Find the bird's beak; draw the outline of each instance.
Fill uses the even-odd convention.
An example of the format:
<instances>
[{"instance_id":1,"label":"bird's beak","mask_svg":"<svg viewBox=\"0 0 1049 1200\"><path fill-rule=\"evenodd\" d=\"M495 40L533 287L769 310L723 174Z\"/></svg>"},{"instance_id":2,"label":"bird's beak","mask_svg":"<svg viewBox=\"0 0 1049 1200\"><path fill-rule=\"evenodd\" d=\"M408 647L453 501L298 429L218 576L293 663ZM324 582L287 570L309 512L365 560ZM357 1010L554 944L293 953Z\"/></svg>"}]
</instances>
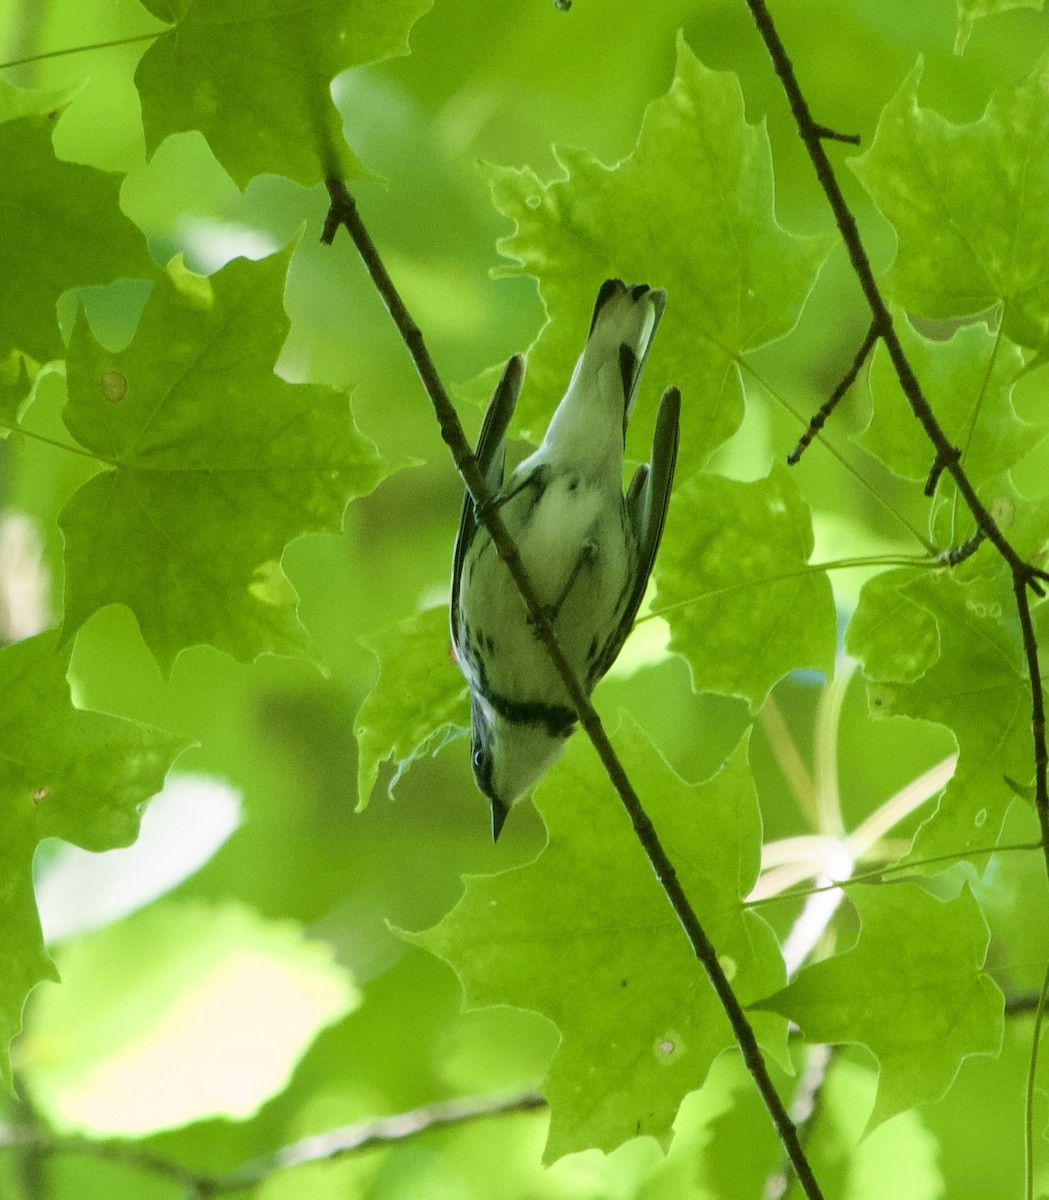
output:
<instances>
[{"instance_id":1,"label":"bird's beak","mask_svg":"<svg viewBox=\"0 0 1049 1200\"><path fill-rule=\"evenodd\" d=\"M493 842L497 841L511 807L492 797L490 801L492 817L492 828Z\"/></svg>"}]
</instances>

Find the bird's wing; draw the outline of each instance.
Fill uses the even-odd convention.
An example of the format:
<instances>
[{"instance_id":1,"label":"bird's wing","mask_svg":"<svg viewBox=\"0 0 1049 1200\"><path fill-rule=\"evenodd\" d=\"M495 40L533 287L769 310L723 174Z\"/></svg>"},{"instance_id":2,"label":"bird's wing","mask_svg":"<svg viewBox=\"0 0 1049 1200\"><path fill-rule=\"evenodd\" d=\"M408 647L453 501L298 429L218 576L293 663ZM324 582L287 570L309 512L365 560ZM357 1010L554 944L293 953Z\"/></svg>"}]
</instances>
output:
<instances>
[{"instance_id":1,"label":"bird's wing","mask_svg":"<svg viewBox=\"0 0 1049 1200\"><path fill-rule=\"evenodd\" d=\"M660 402L655 429L650 467L639 467L631 483L626 500L627 514L637 539L638 555L636 570L622 618L612 636L596 660L588 682L591 688L611 666L629 635L646 590L660 542L669 502L675 469L679 430L680 394L675 386L666 390Z\"/></svg>"},{"instance_id":2,"label":"bird's wing","mask_svg":"<svg viewBox=\"0 0 1049 1200\"><path fill-rule=\"evenodd\" d=\"M522 355L514 355L509 360L489 403L478 439L475 456L490 495L494 496L503 485L506 434L516 406L523 380L524 362ZM463 562L479 526L471 497L468 493L464 498L453 558L450 615L453 644L458 641L458 606Z\"/></svg>"}]
</instances>

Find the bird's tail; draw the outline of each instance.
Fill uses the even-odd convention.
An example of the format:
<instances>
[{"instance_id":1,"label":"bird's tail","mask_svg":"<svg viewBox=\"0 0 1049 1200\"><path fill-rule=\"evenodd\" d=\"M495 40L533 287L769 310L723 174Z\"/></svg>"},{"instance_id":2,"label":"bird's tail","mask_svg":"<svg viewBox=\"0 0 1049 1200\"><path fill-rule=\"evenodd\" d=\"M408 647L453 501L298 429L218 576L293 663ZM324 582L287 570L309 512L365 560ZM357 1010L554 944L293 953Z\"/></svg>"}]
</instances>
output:
<instances>
[{"instance_id":1,"label":"bird's tail","mask_svg":"<svg viewBox=\"0 0 1049 1200\"><path fill-rule=\"evenodd\" d=\"M596 375L610 363L615 364L622 393L624 434L631 414L638 384L650 346L662 315L666 300L665 290L651 288L646 284L626 285L621 279L608 279L603 284L596 299L589 334L578 372L581 379Z\"/></svg>"}]
</instances>

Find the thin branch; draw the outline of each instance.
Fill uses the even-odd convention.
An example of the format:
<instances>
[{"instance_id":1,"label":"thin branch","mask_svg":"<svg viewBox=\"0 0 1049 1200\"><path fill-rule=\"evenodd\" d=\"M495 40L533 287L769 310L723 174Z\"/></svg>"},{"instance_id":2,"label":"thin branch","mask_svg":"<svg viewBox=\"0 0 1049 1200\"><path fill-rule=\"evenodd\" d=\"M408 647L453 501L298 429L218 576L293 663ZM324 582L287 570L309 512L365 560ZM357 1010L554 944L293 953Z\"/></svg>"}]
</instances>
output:
<instances>
[{"instance_id":1,"label":"thin branch","mask_svg":"<svg viewBox=\"0 0 1049 1200\"><path fill-rule=\"evenodd\" d=\"M81 1137L56 1137L33 1125L0 1126L0 1149L30 1149L43 1156L72 1155L118 1163L176 1184L198 1200L247 1190L282 1170L309 1163L330 1162L355 1154L414 1139L422 1134L447 1126L460 1126L481 1119L545 1109L547 1101L536 1092L527 1092L501 1099L484 1097L439 1102L402 1113L355 1123L304 1138L222 1174L198 1173L171 1159L151 1153L126 1142L93 1140Z\"/></svg>"},{"instance_id":2,"label":"thin branch","mask_svg":"<svg viewBox=\"0 0 1049 1200\"><path fill-rule=\"evenodd\" d=\"M949 468L952 464L959 465L961 461L961 450L953 445L948 445L946 450L938 452L932 466L923 491L925 496L931 498L935 493L944 470Z\"/></svg>"},{"instance_id":3,"label":"thin branch","mask_svg":"<svg viewBox=\"0 0 1049 1200\"><path fill-rule=\"evenodd\" d=\"M854 270L870 309L877 334L885 343L901 386L915 414L933 445L942 468L950 472L977 522L1014 572L1039 594L1044 594L1038 581L1049 579L1049 573L1026 563L1006 539L991 514L979 498L956 457L956 451L935 416L895 331L891 314L877 284L872 266L851 210L838 183L822 143L819 125L814 120L799 85L790 59L775 27L765 0L745 0L769 53L819 181L827 197Z\"/></svg>"},{"instance_id":4,"label":"thin branch","mask_svg":"<svg viewBox=\"0 0 1049 1200\"><path fill-rule=\"evenodd\" d=\"M878 332L876 324L872 323L848 370L829 398L820 408L810 422L796 446L787 457L788 465L796 465L806 449L820 432L832 413L851 387L878 340Z\"/></svg>"},{"instance_id":5,"label":"thin branch","mask_svg":"<svg viewBox=\"0 0 1049 1200\"><path fill-rule=\"evenodd\" d=\"M806 1047L805 1064L791 1103L791 1115L803 1140L808 1141L821 1109L827 1075L834 1056L834 1048L826 1044L814 1044ZM781 1200L787 1193L791 1180L788 1164L784 1165L766 1180L761 1200Z\"/></svg>"},{"instance_id":6,"label":"thin branch","mask_svg":"<svg viewBox=\"0 0 1049 1200\"><path fill-rule=\"evenodd\" d=\"M1046 593L1041 581L1049 579L1049 572L1025 561L1012 546L978 495L961 464L961 456L937 420L896 333L889 309L882 295L853 214L843 194L821 140L821 126L814 121L784 45L776 29L765 0L745 0L767 49L817 176L827 198L852 265L871 312L875 329L890 355L900 386L937 454L930 482L934 485L942 471L950 472L978 527L998 551L1011 570L1027 659L1032 693L1032 734L1036 775L1036 807L1042 828L1043 850L1049 872L1049 792L1047 788L1047 753L1041 676L1027 595L1028 587L1040 597Z\"/></svg>"},{"instance_id":7,"label":"thin branch","mask_svg":"<svg viewBox=\"0 0 1049 1200\"><path fill-rule=\"evenodd\" d=\"M501 1100L487 1098L454 1100L436 1103L403 1113L360 1122L301 1139L269 1155L245 1164L229 1173L211 1180L203 1196L226 1194L254 1187L278 1171L309 1163L336 1161L349 1155L410 1140L432 1130L452 1125L457 1126L492 1117L539 1110L546 1108L547 1102L539 1093L528 1092Z\"/></svg>"},{"instance_id":8,"label":"thin branch","mask_svg":"<svg viewBox=\"0 0 1049 1200\"><path fill-rule=\"evenodd\" d=\"M626 811L654 871L726 1013L745 1062L808 1199L823 1197L789 1116L773 1084L750 1023L731 986L715 950L690 903L659 837L613 748L597 714L571 668L529 580L519 554L487 492L484 479L417 326L404 305L361 218L354 200L341 180L329 179L327 185L331 201L321 240L330 245L340 224L347 229L376 287L403 338L436 413L440 429L481 521L515 582L537 634L557 670L582 725L590 739Z\"/></svg>"},{"instance_id":9,"label":"thin branch","mask_svg":"<svg viewBox=\"0 0 1049 1200\"><path fill-rule=\"evenodd\" d=\"M1042 842L1047 854L1047 870L1049 870L1049 795L1046 784L1047 764L1046 728L1044 702L1038 658L1038 647L1033 627L1028 593L1023 580L1014 574L1013 585L1032 690L1032 726L1035 751L1035 789L1034 804L1040 827Z\"/></svg>"},{"instance_id":10,"label":"thin branch","mask_svg":"<svg viewBox=\"0 0 1049 1200\"><path fill-rule=\"evenodd\" d=\"M861 136L858 134L844 134L821 124L815 124L814 129L818 137L825 140L832 140L857 146L861 145Z\"/></svg>"}]
</instances>

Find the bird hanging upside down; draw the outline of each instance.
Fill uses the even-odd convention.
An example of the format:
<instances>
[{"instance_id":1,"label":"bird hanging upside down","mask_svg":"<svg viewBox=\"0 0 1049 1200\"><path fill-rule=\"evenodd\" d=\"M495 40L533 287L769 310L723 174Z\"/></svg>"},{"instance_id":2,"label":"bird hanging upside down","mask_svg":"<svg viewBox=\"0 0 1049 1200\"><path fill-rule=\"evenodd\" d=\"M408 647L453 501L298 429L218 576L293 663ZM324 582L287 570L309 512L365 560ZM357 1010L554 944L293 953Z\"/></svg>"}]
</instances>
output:
<instances>
[{"instance_id":1,"label":"bird hanging upside down","mask_svg":"<svg viewBox=\"0 0 1049 1200\"><path fill-rule=\"evenodd\" d=\"M480 470L568 660L587 695L618 657L641 604L661 537L676 461L680 396L676 387L666 389L658 410L651 462L638 467L625 497L622 488L625 436L642 368L665 306L666 292L610 278L599 290L585 347L539 447L504 480L505 439L523 381L523 358L511 358L488 406L476 449ZM544 647L538 641L517 587L466 496L454 551L450 620L454 651L471 693L472 763L476 782L491 804L493 838L497 838L514 801L532 786L560 754L577 718L566 689Z\"/></svg>"}]
</instances>

